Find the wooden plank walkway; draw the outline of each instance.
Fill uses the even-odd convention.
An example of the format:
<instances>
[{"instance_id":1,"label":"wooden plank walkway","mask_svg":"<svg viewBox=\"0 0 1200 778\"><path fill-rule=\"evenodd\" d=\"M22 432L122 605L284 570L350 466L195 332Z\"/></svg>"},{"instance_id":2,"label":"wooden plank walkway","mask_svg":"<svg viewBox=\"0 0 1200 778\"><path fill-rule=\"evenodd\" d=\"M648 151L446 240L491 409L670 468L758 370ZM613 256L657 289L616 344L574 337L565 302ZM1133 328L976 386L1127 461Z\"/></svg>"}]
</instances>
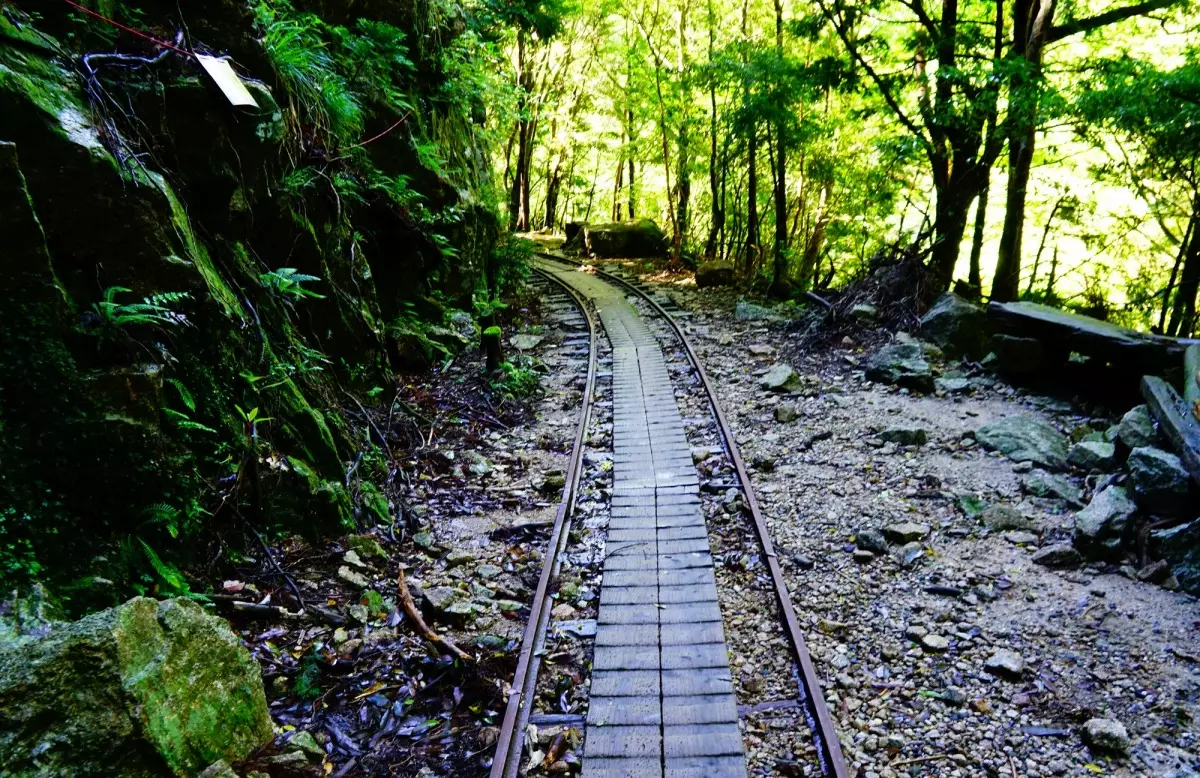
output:
<instances>
[{"instance_id":1,"label":"wooden plank walkway","mask_svg":"<svg viewBox=\"0 0 1200 778\"><path fill-rule=\"evenodd\" d=\"M700 778L746 778L746 769L709 544L698 491L699 483L661 347L620 290L588 274L549 265L544 267L593 301L613 347L614 477L611 518L603 574L584 753L583 778Z\"/></svg>"}]
</instances>

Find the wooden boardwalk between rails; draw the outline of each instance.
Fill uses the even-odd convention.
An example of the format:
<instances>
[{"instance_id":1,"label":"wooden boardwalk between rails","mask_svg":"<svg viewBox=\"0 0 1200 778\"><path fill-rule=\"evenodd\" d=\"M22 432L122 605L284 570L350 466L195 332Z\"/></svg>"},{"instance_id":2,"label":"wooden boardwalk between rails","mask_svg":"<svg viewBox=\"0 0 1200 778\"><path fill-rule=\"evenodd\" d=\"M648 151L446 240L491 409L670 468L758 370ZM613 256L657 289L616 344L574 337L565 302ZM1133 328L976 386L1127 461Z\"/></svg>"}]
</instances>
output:
<instances>
[{"instance_id":1,"label":"wooden boardwalk between rails","mask_svg":"<svg viewBox=\"0 0 1200 778\"><path fill-rule=\"evenodd\" d=\"M682 778L745 778L746 769L710 549L699 494L699 483L661 346L619 289L589 275L558 267L543 267L593 302L613 348L614 460L612 511L602 583L583 765L585 778L613 778L623 776Z\"/></svg>"}]
</instances>

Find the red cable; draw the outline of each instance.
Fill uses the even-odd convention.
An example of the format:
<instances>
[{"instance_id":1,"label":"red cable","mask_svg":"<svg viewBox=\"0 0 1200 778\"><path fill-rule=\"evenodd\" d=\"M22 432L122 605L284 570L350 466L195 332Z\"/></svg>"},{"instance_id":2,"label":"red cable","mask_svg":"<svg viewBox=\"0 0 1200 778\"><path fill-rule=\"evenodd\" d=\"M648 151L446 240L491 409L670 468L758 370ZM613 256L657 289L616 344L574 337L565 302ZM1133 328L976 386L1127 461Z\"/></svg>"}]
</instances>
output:
<instances>
[{"instance_id":1,"label":"red cable","mask_svg":"<svg viewBox=\"0 0 1200 778\"><path fill-rule=\"evenodd\" d=\"M394 130L408 119L412 112L410 109L403 116L387 129L367 140L349 147L350 148L359 148L375 141L383 137Z\"/></svg>"},{"instance_id":2,"label":"red cable","mask_svg":"<svg viewBox=\"0 0 1200 778\"><path fill-rule=\"evenodd\" d=\"M160 40L152 36L117 22L81 5L73 0L63 0L69 5L85 13L101 20L120 29L142 38L168 49L172 50L189 57L195 56L193 53L180 48L168 42Z\"/></svg>"}]
</instances>

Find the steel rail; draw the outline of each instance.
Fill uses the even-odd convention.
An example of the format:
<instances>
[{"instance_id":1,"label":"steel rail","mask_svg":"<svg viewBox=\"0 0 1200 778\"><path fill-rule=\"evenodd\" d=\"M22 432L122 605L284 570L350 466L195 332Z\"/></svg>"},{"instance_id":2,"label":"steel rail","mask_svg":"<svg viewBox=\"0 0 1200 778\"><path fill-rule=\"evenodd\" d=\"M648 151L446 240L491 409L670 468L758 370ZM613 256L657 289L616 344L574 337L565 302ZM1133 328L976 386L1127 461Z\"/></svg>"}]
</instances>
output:
<instances>
[{"instance_id":1,"label":"steel rail","mask_svg":"<svg viewBox=\"0 0 1200 778\"><path fill-rule=\"evenodd\" d=\"M589 359L579 421L563 490L531 608L531 613L524 632L517 667L510 687L489 778L514 778L519 771L525 730L531 711L540 663L540 655L549 621L550 607L549 587L558 574L558 557L565 544L574 508L582 465L584 442L590 420L596 374L597 356L596 329L594 317L583 299L567 284L550 273L533 268L542 276L561 287L575 303L586 320L589 334Z\"/></svg>"},{"instance_id":2,"label":"steel rail","mask_svg":"<svg viewBox=\"0 0 1200 778\"><path fill-rule=\"evenodd\" d=\"M822 691L822 687L805 640L764 518L755 496L752 484L732 431L701 362L678 322L648 293L626 279L595 267L597 274L630 290L648 303L667 323L682 346L697 374L717 420L718 428L737 473L747 505L750 511L759 543L763 550L794 657L799 667L804 706L813 730L823 773L831 778L850 778L851 773L845 759ZM537 256L578 267L577 263L563 257L537 252Z\"/></svg>"}]
</instances>

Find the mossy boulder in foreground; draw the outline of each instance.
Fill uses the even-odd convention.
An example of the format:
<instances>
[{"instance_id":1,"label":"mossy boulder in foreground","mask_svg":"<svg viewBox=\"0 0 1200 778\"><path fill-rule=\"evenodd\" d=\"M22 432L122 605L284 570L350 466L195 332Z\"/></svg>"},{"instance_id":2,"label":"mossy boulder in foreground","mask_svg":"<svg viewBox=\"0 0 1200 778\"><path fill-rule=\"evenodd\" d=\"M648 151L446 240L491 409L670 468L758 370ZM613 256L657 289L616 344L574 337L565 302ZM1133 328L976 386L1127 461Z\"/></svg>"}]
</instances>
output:
<instances>
[{"instance_id":1,"label":"mossy boulder in foreground","mask_svg":"<svg viewBox=\"0 0 1200 778\"><path fill-rule=\"evenodd\" d=\"M134 778L196 775L215 760L239 760L272 738L273 732L258 666L224 621L212 616L192 601L138 598L72 623L56 623L44 637L5 638L0 650L0 774L43 777L60 776Z\"/></svg>"}]
</instances>

